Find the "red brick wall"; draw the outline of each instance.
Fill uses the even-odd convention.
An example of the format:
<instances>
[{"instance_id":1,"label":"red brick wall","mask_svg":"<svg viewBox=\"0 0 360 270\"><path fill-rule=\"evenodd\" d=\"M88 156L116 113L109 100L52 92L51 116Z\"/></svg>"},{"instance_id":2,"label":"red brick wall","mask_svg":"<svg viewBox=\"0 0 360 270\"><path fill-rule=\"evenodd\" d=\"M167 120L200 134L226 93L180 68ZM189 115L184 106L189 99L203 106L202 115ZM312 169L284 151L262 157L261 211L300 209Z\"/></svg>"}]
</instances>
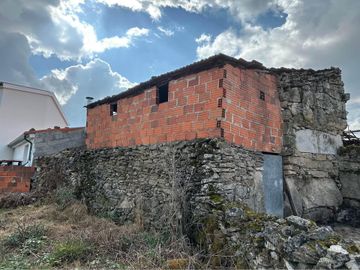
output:
<instances>
[{"instance_id":1,"label":"red brick wall","mask_svg":"<svg viewBox=\"0 0 360 270\"><path fill-rule=\"evenodd\" d=\"M34 175L35 167L10 166L0 166L0 192L30 192L30 178Z\"/></svg>"},{"instance_id":2,"label":"red brick wall","mask_svg":"<svg viewBox=\"0 0 360 270\"><path fill-rule=\"evenodd\" d=\"M210 137L220 137L220 128L217 127L217 118L221 117L221 109L217 107L217 101L221 96L222 91L219 87L219 80L223 75L223 69L214 68L210 70L175 80L169 82L169 99L167 103L156 104L156 88L154 87L137 96L121 99L117 102L118 106L118 115L114 116L110 116L110 104L104 104L88 110L87 121L87 147L92 148L122 146L126 146L138 144L149 144Z\"/></svg>"},{"instance_id":3,"label":"red brick wall","mask_svg":"<svg viewBox=\"0 0 360 270\"><path fill-rule=\"evenodd\" d=\"M154 87L137 96L122 99L118 101L118 115L110 117L110 105L106 104L88 109L87 122L87 137L86 141L88 148L94 148L124 146L139 144L149 144L201 138L224 136L227 141L242 145L247 148L267 152L280 152L282 140L280 104L277 94L276 76L261 71L242 69L227 65L223 68L216 68L169 82L169 102L156 104L156 88ZM265 92L265 102L259 98L260 91Z\"/></svg>"},{"instance_id":4,"label":"red brick wall","mask_svg":"<svg viewBox=\"0 0 360 270\"><path fill-rule=\"evenodd\" d=\"M276 76L261 70L244 69L236 68L230 65L225 65L226 74L223 83L224 92L225 97L222 103L225 115L221 124L224 131L225 138L227 141L242 145L247 148L267 152L273 152L280 153L282 144L282 123L280 103L277 91L277 80ZM260 91L263 91L265 95L265 100L260 99Z\"/></svg>"}]
</instances>

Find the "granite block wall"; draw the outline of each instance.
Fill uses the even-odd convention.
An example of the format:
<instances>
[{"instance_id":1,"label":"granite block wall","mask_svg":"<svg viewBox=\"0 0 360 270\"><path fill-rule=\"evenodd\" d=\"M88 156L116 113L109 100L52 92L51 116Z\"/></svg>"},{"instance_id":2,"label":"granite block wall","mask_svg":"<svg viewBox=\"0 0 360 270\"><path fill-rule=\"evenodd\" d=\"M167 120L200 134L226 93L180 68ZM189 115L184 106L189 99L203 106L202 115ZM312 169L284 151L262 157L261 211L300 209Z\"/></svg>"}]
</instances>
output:
<instances>
[{"instance_id":1,"label":"granite block wall","mask_svg":"<svg viewBox=\"0 0 360 270\"><path fill-rule=\"evenodd\" d=\"M343 204L344 208L354 208L360 210L360 145L350 145L340 149L339 154L339 178L341 186L340 190L343 197ZM358 223L360 224L360 219Z\"/></svg>"},{"instance_id":2,"label":"granite block wall","mask_svg":"<svg viewBox=\"0 0 360 270\"><path fill-rule=\"evenodd\" d=\"M332 68L331 69L315 71L311 70L278 69L273 71L278 73L278 89L282 109L283 127L283 151L285 187L287 191L287 214L294 214L321 221L332 219L343 201L340 189L341 185L339 178L339 164L336 154L342 143L341 135L347 124L345 104L349 97L345 94L340 69Z\"/></svg>"}]
</instances>

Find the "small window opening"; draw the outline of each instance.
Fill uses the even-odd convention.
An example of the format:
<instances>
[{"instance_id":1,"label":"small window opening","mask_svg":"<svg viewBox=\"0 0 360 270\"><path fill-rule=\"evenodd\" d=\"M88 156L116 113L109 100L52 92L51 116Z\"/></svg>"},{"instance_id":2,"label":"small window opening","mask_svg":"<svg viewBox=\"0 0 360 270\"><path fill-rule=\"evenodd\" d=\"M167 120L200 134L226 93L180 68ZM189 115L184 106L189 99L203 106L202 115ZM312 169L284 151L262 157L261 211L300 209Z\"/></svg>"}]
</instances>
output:
<instances>
[{"instance_id":1,"label":"small window opening","mask_svg":"<svg viewBox=\"0 0 360 270\"><path fill-rule=\"evenodd\" d=\"M224 129L222 127L220 130L220 135L223 139L224 135Z\"/></svg>"},{"instance_id":2,"label":"small window opening","mask_svg":"<svg viewBox=\"0 0 360 270\"><path fill-rule=\"evenodd\" d=\"M168 102L168 93L169 87L168 83L159 87L158 88L158 101L159 105L161 103Z\"/></svg>"},{"instance_id":3,"label":"small window opening","mask_svg":"<svg viewBox=\"0 0 360 270\"><path fill-rule=\"evenodd\" d=\"M227 78L227 70L225 68L223 71L223 78Z\"/></svg>"},{"instance_id":4,"label":"small window opening","mask_svg":"<svg viewBox=\"0 0 360 270\"><path fill-rule=\"evenodd\" d=\"M112 103L114 104L110 104L110 116L116 116L117 114L117 103Z\"/></svg>"},{"instance_id":5,"label":"small window opening","mask_svg":"<svg viewBox=\"0 0 360 270\"><path fill-rule=\"evenodd\" d=\"M218 107L221 108L222 106L222 99L218 99Z\"/></svg>"},{"instance_id":6,"label":"small window opening","mask_svg":"<svg viewBox=\"0 0 360 270\"><path fill-rule=\"evenodd\" d=\"M221 121L219 120L217 120L217 128L221 128Z\"/></svg>"},{"instance_id":7,"label":"small window opening","mask_svg":"<svg viewBox=\"0 0 360 270\"><path fill-rule=\"evenodd\" d=\"M219 82L219 88L222 88L223 86L223 79L220 79Z\"/></svg>"},{"instance_id":8,"label":"small window opening","mask_svg":"<svg viewBox=\"0 0 360 270\"><path fill-rule=\"evenodd\" d=\"M226 110L224 109L222 109L222 118L225 118L226 116Z\"/></svg>"},{"instance_id":9,"label":"small window opening","mask_svg":"<svg viewBox=\"0 0 360 270\"><path fill-rule=\"evenodd\" d=\"M223 92L223 97L226 98L226 89L224 87Z\"/></svg>"},{"instance_id":10,"label":"small window opening","mask_svg":"<svg viewBox=\"0 0 360 270\"><path fill-rule=\"evenodd\" d=\"M265 100L265 93L262 91L260 91L260 96L258 97L262 100Z\"/></svg>"}]
</instances>

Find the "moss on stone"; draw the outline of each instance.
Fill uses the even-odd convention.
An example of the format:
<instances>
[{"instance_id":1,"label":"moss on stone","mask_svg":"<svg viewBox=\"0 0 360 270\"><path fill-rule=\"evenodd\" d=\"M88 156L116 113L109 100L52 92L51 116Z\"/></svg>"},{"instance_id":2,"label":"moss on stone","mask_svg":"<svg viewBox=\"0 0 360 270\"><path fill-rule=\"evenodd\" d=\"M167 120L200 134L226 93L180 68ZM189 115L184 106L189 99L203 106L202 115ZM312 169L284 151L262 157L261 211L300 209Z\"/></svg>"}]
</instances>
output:
<instances>
[{"instance_id":1,"label":"moss on stone","mask_svg":"<svg viewBox=\"0 0 360 270\"><path fill-rule=\"evenodd\" d=\"M317 240L316 243L318 243L322 248L326 249L330 247L332 245L336 245L340 240L341 239L340 236L336 235L329 237L324 240Z\"/></svg>"},{"instance_id":2,"label":"moss on stone","mask_svg":"<svg viewBox=\"0 0 360 270\"><path fill-rule=\"evenodd\" d=\"M249 266L244 258L240 257L236 259L235 265L235 269L249 269Z\"/></svg>"},{"instance_id":3,"label":"moss on stone","mask_svg":"<svg viewBox=\"0 0 360 270\"><path fill-rule=\"evenodd\" d=\"M218 194L212 194L208 197L210 197L210 199L212 202L217 204L222 202L223 200L222 196Z\"/></svg>"},{"instance_id":4,"label":"moss on stone","mask_svg":"<svg viewBox=\"0 0 360 270\"><path fill-rule=\"evenodd\" d=\"M352 153L352 152L356 153L360 155L360 145L347 145L349 146L344 146L339 148L338 150L338 154L341 156Z\"/></svg>"},{"instance_id":5,"label":"moss on stone","mask_svg":"<svg viewBox=\"0 0 360 270\"><path fill-rule=\"evenodd\" d=\"M356 254L360 253L360 248L355 244L354 244L347 246L346 249L350 254Z\"/></svg>"},{"instance_id":6,"label":"moss on stone","mask_svg":"<svg viewBox=\"0 0 360 270\"><path fill-rule=\"evenodd\" d=\"M257 220L253 220L255 221L248 222L244 224L244 229L249 230L255 232L259 232L263 230L264 228L264 226L262 222Z\"/></svg>"}]
</instances>

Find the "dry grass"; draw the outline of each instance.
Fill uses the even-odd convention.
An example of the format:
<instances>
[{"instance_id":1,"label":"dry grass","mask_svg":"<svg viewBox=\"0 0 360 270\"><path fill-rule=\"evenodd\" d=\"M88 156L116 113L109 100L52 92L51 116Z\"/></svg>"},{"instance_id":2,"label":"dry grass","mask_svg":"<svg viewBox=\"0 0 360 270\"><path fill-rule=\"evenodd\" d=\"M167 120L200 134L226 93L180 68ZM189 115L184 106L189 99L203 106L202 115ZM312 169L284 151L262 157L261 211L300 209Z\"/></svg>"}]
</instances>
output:
<instances>
[{"instance_id":1,"label":"dry grass","mask_svg":"<svg viewBox=\"0 0 360 270\"><path fill-rule=\"evenodd\" d=\"M62 210L55 204L21 206L16 208L0 211L0 249L2 261L0 259L0 267L9 269L49 267L72 268L76 267L91 268L135 269L144 268L168 268L172 269L179 268L190 268L199 267L199 262L185 239L174 237L169 231L155 232L146 232L140 226L133 224L119 226L110 220L89 215L86 206L76 201ZM46 237L40 240L35 251L24 245L14 250L7 250L4 246L4 239L15 234L20 223L27 226L40 225L46 229ZM81 253L77 258L68 254L80 254L80 248L86 251ZM59 258L59 251L63 257Z\"/></svg>"}]
</instances>

